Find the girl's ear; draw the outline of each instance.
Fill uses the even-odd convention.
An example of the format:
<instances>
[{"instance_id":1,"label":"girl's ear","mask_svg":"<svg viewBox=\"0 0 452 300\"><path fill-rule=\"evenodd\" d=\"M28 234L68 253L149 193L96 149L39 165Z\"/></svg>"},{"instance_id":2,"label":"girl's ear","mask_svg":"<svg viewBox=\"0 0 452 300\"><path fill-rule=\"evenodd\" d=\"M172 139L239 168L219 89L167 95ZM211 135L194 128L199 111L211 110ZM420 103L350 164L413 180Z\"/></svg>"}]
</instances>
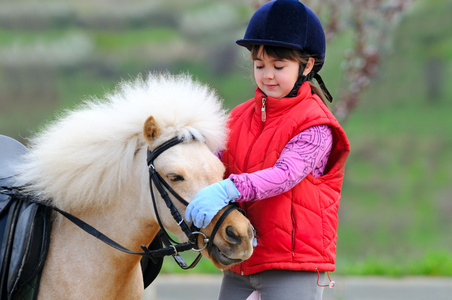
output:
<instances>
[{"instance_id":1,"label":"girl's ear","mask_svg":"<svg viewBox=\"0 0 452 300\"><path fill-rule=\"evenodd\" d=\"M307 75L311 72L313 68L315 63L315 59L313 57L309 57L309 59L303 72L303 75Z\"/></svg>"}]
</instances>

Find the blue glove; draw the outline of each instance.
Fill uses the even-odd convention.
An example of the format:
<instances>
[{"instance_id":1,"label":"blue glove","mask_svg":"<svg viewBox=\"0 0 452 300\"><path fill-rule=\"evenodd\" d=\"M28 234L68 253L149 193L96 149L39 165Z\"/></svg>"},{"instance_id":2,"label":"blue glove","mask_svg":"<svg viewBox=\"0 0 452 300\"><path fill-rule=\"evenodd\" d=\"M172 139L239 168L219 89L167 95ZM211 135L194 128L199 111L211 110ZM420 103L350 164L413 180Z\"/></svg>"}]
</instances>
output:
<instances>
[{"instance_id":1,"label":"blue glove","mask_svg":"<svg viewBox=\"0 0 452 300\"><path fill-rule=\"evenodd\" d=\"M187 207L185 214L186 220L189 222L193 220L194 225L199 228L205 228L211 221L218 212L220 210L227 205L233 200L237 198L240 194L233 182L229 179L225 179L225 180L215 183L206 187L199 191Z\"/></svg>"}]
</instances>

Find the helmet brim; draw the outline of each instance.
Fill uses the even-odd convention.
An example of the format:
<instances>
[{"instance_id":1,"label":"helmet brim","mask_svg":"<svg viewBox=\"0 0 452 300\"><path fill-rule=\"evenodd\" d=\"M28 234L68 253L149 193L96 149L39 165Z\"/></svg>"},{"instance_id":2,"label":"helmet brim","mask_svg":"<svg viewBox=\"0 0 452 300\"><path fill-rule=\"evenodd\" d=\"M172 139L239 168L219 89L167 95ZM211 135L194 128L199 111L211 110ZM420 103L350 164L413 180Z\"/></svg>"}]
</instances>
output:
<instances>
[{"instance_id":1,"label":"helmet brim","mask_svg":"<svg viewBox=\"0 0 452 300\"><path fill-rule=\"evenodd\" d=\"M256 45L273 46L289 48L298 50L303 51L300 46L296 44L278 41L271 40L253 39L241 39L236 41L237 44L241 46L245 47L249 50L251 50L252 46Z\"/></svg>"}]
</instances>

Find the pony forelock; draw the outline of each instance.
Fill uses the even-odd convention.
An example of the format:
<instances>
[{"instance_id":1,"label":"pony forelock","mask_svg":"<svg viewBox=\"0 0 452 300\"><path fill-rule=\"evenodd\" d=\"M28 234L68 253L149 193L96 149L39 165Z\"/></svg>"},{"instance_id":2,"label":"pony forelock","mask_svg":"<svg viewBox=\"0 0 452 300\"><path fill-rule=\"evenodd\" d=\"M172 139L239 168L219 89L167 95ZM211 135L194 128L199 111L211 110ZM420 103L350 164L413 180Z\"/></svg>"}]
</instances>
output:
<instances>
[{"instance_id":1,"label":"pony forelock","mask_svg":"<svg viewBox=\"0 0 452 300\"><path fill-rule=\"evenodd\" d=\"M25 162L21 169L20 180L30 182L28 190L38 194L44 199L51 199L58 207L71 211L107 205L123 193L125 187L130 186L131 180L138 180L133 178L136 154L147 146L142 133L144 123L149 116L153 116L162 133L153 143L154 147L175 136L191 139L195 138L206 143L212 151L223 148L225 139L225 131L224 127L226 116L221 100L213 90L206 85L194 80L187 74L176 75L151 73L144 78L140 76L134 80L121 82L115 90L103 98L94 98L87 101L77 108L66 112L64 116L50 124L40 133L30 140L30 152L25 157ZM146 162L137 163L145 168Z\"/></svg>"}]
</instances>

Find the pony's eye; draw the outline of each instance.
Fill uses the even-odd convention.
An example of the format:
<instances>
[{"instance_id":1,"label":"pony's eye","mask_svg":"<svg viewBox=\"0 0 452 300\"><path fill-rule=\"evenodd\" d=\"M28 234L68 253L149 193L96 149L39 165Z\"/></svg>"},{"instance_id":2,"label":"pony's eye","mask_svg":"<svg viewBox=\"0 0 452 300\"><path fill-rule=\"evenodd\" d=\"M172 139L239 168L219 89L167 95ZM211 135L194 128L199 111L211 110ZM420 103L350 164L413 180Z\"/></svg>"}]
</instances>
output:
<instances>
[{"instance_id":1,"label":"pony's eye","mask_svg":"<svg viewBox=\"0 0 452 300\"><path fill-rule=\"evenodd\" d=\"M176 174L168 174L167 177L169 180L173 182L184 181L184 177Z\"/></svg>"}]
</instances>

